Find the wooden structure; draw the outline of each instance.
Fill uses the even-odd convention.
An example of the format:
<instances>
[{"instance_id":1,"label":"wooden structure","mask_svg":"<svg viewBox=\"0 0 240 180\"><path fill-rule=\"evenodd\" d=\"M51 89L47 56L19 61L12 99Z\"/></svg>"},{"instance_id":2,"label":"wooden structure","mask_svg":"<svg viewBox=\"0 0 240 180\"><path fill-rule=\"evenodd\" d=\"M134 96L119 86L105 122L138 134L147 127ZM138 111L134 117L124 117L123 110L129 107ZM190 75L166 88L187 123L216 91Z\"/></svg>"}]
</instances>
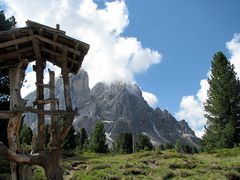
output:
<instances>
[{"instance_id":1,"label":"wooden structure","mask_svg":"<svg viewBox=\"0 0 240 180\"><path fill-rule=\"evenodd\" d=\"M0 144L0 154L11 160L12 179L21 179L17 167L17 163L36 164L44 167L48 179L62 179L62 171L59 163L61 160L61 145L71 126L75 113L72 107L70 95L69 74L76 74L81 66L83 60L89 49L89 45L83 42L77 40L70 37L66 36L65 32L59 29L59 25L56 26L56 29L31 21L26 21L27 26L23 28L17 28L10 31L0 32L0 69L8 69L9 73L10 89L10 111L0 111L0 119L9 119L8 128L8 136L9 150L2 144ZM19 138L19 134L22 117L25 112L37 113L38 129L37 141L34 154L25 155L21 154ZM48 84L43 83L46 60L61 68L62 79L63 77L65 104L66 110L56 110L56 105L59 101L55 97L55 91L54 72L49 69L49 74L50 80ZM33 68L36 73L36 98L32 106L26 107L26 102L21 97L20 91L25 75L25 71L28 65L31 61L37 61ZM44 134L45 132L45 115L51 115L51 148L46 151ZM64 119L63 127L58 129L57 118L60 114ZM47 100L44 96L44 88L48 88L50 96ZM50 104L50 110L43 109L45 104Z\"/></svg>"}]
</instances>

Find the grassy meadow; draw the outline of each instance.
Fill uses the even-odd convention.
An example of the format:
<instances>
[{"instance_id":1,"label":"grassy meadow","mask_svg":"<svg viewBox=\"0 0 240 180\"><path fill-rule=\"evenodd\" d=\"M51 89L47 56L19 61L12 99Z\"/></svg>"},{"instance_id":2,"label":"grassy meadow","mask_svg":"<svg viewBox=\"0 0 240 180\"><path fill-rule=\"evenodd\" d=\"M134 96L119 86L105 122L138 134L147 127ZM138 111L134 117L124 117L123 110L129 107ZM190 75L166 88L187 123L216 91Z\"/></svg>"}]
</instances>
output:
<instances>
[{"instance_id":1,"label":"grassy meadow","mask_svg":"<svg viewBox=\"0 0 240 180\"><path fill-rule=\"evenodd\" d=\"M240 148L236 148L232 149L226 149L214 151L209 153L187 154L183 154L179 153L174 150L158 151L144 151L128 155L114 154L102 154L88 153L68 152L68 157L64 159L63 163L64 169L64 179L69 180L99 180L103 179L108 180L134 180L143 179L150 180L173 179L186 179L193 180L191 179L207 180L211 179L213 180L218 179L235 180L240 179ZM35 167L34 172L34 179L44 179L43 171L40 167Z\"/></svg>"}]
</instances>

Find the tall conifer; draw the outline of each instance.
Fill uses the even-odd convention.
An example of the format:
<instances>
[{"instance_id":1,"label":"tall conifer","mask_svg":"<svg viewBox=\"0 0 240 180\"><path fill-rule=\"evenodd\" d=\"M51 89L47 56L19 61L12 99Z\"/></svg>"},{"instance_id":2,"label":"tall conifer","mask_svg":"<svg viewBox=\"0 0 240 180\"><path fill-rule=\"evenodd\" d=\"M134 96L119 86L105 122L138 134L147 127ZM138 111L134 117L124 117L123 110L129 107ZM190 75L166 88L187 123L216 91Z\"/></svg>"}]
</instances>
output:
<instances>
[{"instance_id":1,"label":"tall conifer","mask_svg":"<svg viewBox=\"0 0 240 180\"><path fill-rule=\"evenodd\" d=\"M236 72L234 70L234 66L230 63L222 52L217 52L214 56L212 63L211 72L210 78L208 80L210 87L208 91L208 98L205 105L205 109L206 113L205 116L207 119L206 132L203 138L203 145L210 149L216 148L233 147L234 143L239 143L239 130L240 108L240 85L239 80L236 76Z\"/></svg>"}]
</instances>

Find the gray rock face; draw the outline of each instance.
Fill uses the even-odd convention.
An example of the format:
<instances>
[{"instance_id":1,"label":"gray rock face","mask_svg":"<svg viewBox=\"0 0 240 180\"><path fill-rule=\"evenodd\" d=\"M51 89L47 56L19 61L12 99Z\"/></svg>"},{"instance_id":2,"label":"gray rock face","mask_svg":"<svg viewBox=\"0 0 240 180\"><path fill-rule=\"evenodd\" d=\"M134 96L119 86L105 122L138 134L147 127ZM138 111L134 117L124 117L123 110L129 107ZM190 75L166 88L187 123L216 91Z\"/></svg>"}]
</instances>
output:
<instances>
[{"instance_id":1,"label":"gray rock face","mask_svg":"<svg viewBox=\"0 0 240 180\"><path fill-rule=\"evenodd\" d=\"M101 120L104 124L107 137L109 143L113 142L119 133L129 132L135 135L143 134L148 135L154 145L169 143L175 143L177 139L184 143L192 145L199 146L200 139L195 136L195 134L184 120L178 121L167 111L159 108L153 109L147 103L142 96L142 92L136 84L129 84L120 82L116 82L109 85L102 83L97 83L90 91L88 81L88 76L85 71L81 70L78 75L72 77L70 81L71 83L71 93L73 105L74 107L78 108L79 115L75 118L74 123L75 128L77 131L81 128L85 128L89 135L96 121ZM60 100L60 109L64 108L63 97L62 79L58 79L56 83L56 94ZM33 93L27 97L34 99ZM28 120L31 117L27 117Z\"/></svg>"}]
</instances>

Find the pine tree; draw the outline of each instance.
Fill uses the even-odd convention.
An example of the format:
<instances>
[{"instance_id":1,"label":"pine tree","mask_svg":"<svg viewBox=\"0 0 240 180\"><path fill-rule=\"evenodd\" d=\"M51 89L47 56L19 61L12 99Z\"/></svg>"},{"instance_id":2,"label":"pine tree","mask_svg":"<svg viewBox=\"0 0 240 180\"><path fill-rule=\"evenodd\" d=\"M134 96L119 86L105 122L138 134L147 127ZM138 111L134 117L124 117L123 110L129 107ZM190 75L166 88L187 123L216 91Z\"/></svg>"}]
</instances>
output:
<instances>
[{"instance_id":1,"label":"pine tree","mask_svg":"<svg viewBox=\"0 0 240 180\"><path fill-rule=\"evenodd\" d=\"M106 153L108 151L108 147L106 143L106 137L104 128L104 124L100 121L97 121L93 130L91 134L91 135L89 143L89 147L92 152L101 153Z\"/></svg>"},{"instance_id":2,"label":"pine tree","mask_svg":"<svg viewBox=\"0 0 240 180\"><path fill-rule=\"evenodd\" d=\"M83 150L84 148L84 144L86 143L87 137L88 139L87 133L85 129L86 128L81 128L80 131L78 141L78 146L80 150Z\"/></svg>"},{"instance_id":3,"label":"pine tree","mask_svg":"<svg viewBox=\"0 0 240 180\"><path fill-rule=\"evenodd\" d=\"M32 139L33 134L31 128L29 127L24 123L23 122L20 132L20 143L23 145L31 145Z\"/></svg>"},{"instance_id":4,"label":"pine tree","mask_svg":"<svg viewBox=\"0 0 240 180\"><path fill-rule=\"evenodd\" d=\"M45 129L45 146L48 147L50 143L51 134L50 133L50 125L48 124L46 124Z\"/></svg>"},{"instance_id":5,"label":"pine tree","mask_svg":"<svg viewBox=\"0 0 240 180\"><path fill-rule=\"evenodd\" d=\"M152 150L153 148L153 146L148 136L142 134L138 136L136 143L136 149L137 151L144 150Z\"/></svg>"},{"instance_id":6,"label":"pine tree","mask_svg":"<svg viewBox=\"0 0 240 180\"><path fill-rule=\"evenodd\" d=\"M3 111L9 110L9 103L10 99L9 94L10 93L8 75L8 70L4 69L1 69L0 72L0 110L5 110ZM0 31L5 31L15 27L16 23L15 19L13 16L9 18L6 18L4 14L4 11L0 11ZM8 120L6 120L0 119L0 126L1 130L0 137L0 141L4 143L6 145L8 145L7 138L7 130Z\"/></svg>"},{"instance_id":7,"label":"pine tree","mask_svg":"<svg viewBox=\"0 0 240 180\"><path fill-rule=\"evenodd\" d=\"M133 137L131 133L123 133L119 134L118 138L117 136L115 147L116 151L117 151L124 154L128 154L133 153Z\"/></svg>"},{"instance_id":8,"label":"pine tree","mask_svg":"<svg viewBox=\"0 0 240 180\"><path fill-rule=\"evenodd\" d=\"M222 52L217 52L214 56L212 63L210 79L209 77L208 82L210 86L208 92L208 98L205 105L205 109L206 113L205 117L207 118L206 132L203 138L203 144L206 149L220 148L229 147L233 147L235 143L239 143L239 135L240 103L240 85L239 80L236 76L236 72L234 70L234 66L230 63Z\"/></svg>"},{"instance_id":9,"label":"pine tree","mask_svg":"<svg viewBox=\"0 0 240 180\"><path fill-rule=\"evenodd\" d=\"M66 150L75 149L77 145L76 140L76 136L74 127L72 126L69 131L63 143L63 149Z\"/></svg>"}]
</instances>

